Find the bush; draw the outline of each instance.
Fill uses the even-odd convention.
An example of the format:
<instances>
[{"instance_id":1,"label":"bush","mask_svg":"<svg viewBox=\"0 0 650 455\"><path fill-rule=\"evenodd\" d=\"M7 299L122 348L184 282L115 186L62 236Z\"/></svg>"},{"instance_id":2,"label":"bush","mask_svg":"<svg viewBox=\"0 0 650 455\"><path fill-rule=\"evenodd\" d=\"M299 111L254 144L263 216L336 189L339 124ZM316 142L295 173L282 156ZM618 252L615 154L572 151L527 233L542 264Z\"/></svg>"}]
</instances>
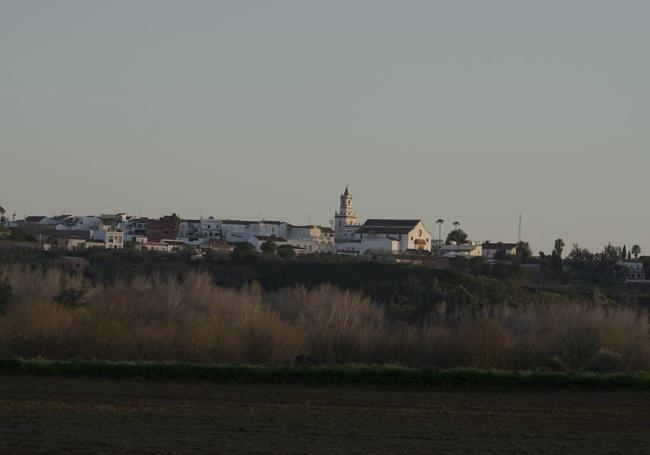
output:
<instances>
[{"instance_id":1,"label":"bush","mask_svg":"<svg viewBox=\"0 0 650 455\"><path fill-rule=\"evenodd\" d=\"M503 328L499 322L493 319L484 319L471 323L461 331L461 336L467 357L467 365L484 369L504 368L510 358L513 343L512 338Z\"/></svg>"},{"instance_id":2,"label":"bush","mask_svg":"<svg viewBox=\"0 0 650 455\"><path fill-rule=\"evenodd\" d=\"M296 255L294 248L289 245L281 245L277 248L277 252L278 256L285 260L289 260L294 258Z\"/></svg>"},{"instance_id":3,"label":"bush","mask_svg":"<svg viewBox=\"0 0 650 455\"><path fill-rule=\"evenodd\" d=\"M386 309L362 293L330 285L314 285L265 290L254 282L236 289L216 285L212 274L203 273L135 275L129 281L116 279L111 285L96 285L79 275L68 275L57 269L45 270L20 266L0 266L0 282L11 288L10 304L0 316L0 354L9 357L84 358L88 359L202 362L248 362L262 365L356 363L398 364L405 366L443 368L459 367L615 371L637 371L650 368L647 312L633 307L612 306L608 301L591 303L554 301L554 294L543 294L544 303L516 307L510 301L518 296L517 291L487 278L458 273L454 289L434 281L423 291L423 282L415 273L400 277L399 298L407 304ZM471 290L478 285L490 290L490 298L505 303L486 305ZM387 315L407 308L426 316L425 322L405 312L402 321L388 319ZM277 262L280 273L286 264ZM378 287L374 292L380 294L385 288Z\"/></svg>"},{"instance_id":4,"label":"bush","mask_svg":"<svg viewBox=\"0 0 650 455\"><path fill-rule=\"evenodd\" d=\"M64 305L80 306L86 303L85 298L88 290L81 288L68 288L70 289L65 289L59 294L54 299L56 303Z\"/></svg>"},{"instance_id":5,"label":"bush","mask_svg":"<svg viewBox=\"0 0 650 455\"><path fill-rule=\"evenodd\" d=\"M275 242L271 240L268 240L261 245L261 250L264 255L275 255L277 251L277 246Z\"/></svg>"},{"instance_id":6,"label":"bush","mask_svg":"<svg viewBox=\"0 0 650 455\"><path fill-rule=\"evenodd\" d=\"M597 354L586 362L583 367L584 370L597 373L611 373L624 371L625 365L622 356L618 353L601 349Z\"/></svg>"}]
</instances>

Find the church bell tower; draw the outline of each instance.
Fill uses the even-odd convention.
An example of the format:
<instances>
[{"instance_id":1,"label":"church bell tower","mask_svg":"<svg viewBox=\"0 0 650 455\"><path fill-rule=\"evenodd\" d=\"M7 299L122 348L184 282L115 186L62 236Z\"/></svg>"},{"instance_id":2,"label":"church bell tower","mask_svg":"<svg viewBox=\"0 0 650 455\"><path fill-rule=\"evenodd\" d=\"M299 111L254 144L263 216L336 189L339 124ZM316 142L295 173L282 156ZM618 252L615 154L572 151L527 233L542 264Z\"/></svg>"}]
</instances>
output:
<instances>
[{"instance_id":1,"label":"church bell tower","mask_svg":"<svg viewBox=\"0 0 650 455\"><path fill-rule=\"evenodd\" d=\"M336 240L349 240L354 236L352 235L358 226L358 217L352 206L352 197L346 185L345 192L340 197L340 205L339 212L335 214L335 225L334 227Z\"/></svg>"}]
</instances>

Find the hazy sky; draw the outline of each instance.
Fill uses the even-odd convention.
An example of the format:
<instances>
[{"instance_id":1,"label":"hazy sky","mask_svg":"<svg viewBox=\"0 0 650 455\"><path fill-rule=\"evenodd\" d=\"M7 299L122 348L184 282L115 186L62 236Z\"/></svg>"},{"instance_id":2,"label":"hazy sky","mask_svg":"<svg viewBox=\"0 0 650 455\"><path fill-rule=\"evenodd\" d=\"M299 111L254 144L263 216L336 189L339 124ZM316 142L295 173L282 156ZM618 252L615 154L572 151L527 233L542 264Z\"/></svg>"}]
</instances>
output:
<instances>
[{"instance_id":1,"label":"hazy sky","mask_svg":"<svg viewBox=\"0 0 650 455\"><path fill-rule=\"evenodd\" d=\"M185 217L205 216L285 219L298 223L328 223L338 205L338 197L348 182L360 217L419 217L436 233L434 219L459 220L474 240L516 241L518 212L524 211L524 236L536 250L548 249L556 236L598 250L604 242L640 244L650 253L649 167L650 161L650 1L614 0L284 1L182 1L0 0L0 204L16 215L124 211L144 216L175 212Z\"/></svg>"}]
</instances>

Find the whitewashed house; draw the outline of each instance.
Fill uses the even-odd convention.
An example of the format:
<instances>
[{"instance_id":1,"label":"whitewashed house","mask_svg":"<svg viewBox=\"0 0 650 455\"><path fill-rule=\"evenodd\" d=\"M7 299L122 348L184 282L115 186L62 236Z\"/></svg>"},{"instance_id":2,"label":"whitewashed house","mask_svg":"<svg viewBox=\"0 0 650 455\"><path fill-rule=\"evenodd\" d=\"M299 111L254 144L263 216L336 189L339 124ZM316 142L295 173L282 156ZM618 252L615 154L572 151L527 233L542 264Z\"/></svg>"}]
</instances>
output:
<instances>
[{"instance_id":1,"label":"whitewashed house","mask_svg":"<svg viewBox=\"0 0 650 455\"><path fill-rule=\"evenodd\" d=\"M442 245L436 248L436 252L442 256L451 257L457 256L474 257L479 257L483 255L483 248L482 244L478 243L474 243L458 244L452 243L448 245Z\"/></svg>"},{"instance_id":2,"label":"whitewashed house","mask_svg":"<svg viewBox=\"0 0 650 455\"><path fill-rule=\"evenodd\" d=\"M334 236L334 231L330 228L314 225L298 226L290 225L286 225L287 237L289 244L303 249L307 252L311 252L332 253L336 252L336 246Z\"/></svg>"},{"instance_id":3,"label":"whitewashed house","mask_svg":"<svg viewBox=\"0 0 650 455\"><path fill-rule=\"evenodd\" d=\"M211 216L209 218L200 218L200 237L203 239L210 239L215 238L220 239L222 236L222 225L221 221Z\"/></svg>"},{"instance_id":4,"label":"whitewashed house","mask_svg":"<svg viewBox=\"0 0 650 455\"><path fill-rule=\"evenodd\" d=\"M179 228L178 239L185 241L189 243L199 243L202 238L202 220L198 219L183 219L180 221Z\"/></svg>"},{"instance_id":5,"label":"whitewashed house","mask_svg":"<svg viewBox=\"0 0 650 455\"><path fill-rule=\"evenodd\" d=\"M124 245L124 233L120 230L108 225L100 225L98 230L91 231L90 236L91 239L101 241L105 243L105 249L123 249Z\"/></svg>"},{"instance_id":6,"label":"whitewashed house","mask_svg":"<svg viewBox=\"0 0 650 455\"><path fill-rule=\"evenodd\" d=\"M617 265L621 266L626 267L628 271L626 281L645 281L646 277L644 265L643 261L637 260L628 259L618 261Z\"/></svg>"},{"instance_id":7,"label":"whitewashed house","mask_svg":"<svg viewBox=\"0 0 650 455\"><path fill-rule=\"evenodd\" d=\"M487 258L492 259L502 250L506 255L511 256L516 256L517 252L517 243L504 243L500 242L496 243L490 242L486 242L482 244L482 253L483 257Z\"/></svg>"}]
</instances>

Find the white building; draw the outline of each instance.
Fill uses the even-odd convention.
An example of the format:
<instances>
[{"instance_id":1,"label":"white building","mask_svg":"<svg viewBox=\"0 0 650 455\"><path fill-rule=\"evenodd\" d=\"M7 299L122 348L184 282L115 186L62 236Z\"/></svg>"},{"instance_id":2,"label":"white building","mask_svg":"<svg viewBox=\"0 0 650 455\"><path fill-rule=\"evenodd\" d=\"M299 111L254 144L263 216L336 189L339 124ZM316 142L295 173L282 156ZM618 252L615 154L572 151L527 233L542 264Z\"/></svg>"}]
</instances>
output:
<instances>
[{"instance_id":1,"label":"white building","mask_svg":"<svg viewBox=\"0 0 650 455\"><path fill-rule=\"evenodd\" d=\"M413 219L408 220L392 219L368 219L365 223L356 230L354 234L354 239L362 243L360 250L369 249L363 246L364 242L369 245L378 243L377 241L386 239L393 240L398 242L398 252L405 252L410 250L431 251L431 235L424 225L421 220Z\"/></svg>"},{"instance_id":2,"label":"white building","mask_svg":"<svg viewBox=\"0 0 650 455\"><path fill-rule=\"evenodd\" d=\"M286 237L289 244L296 247L304 249L305 252L310 252L332 253L336 252L336 246L334 236L334 232L331 228L314 225L298 226L290 225L286 225Z\"/></svg>"},{"instance_id":3,"label":"white building","mask_svg":"<svg viewBox=\"0 0 650 455\"><path fill-rule=\"evenodd\" d=\"M257 236L268 237L275 237L286 238L288 231L288 223L279 221L263 220L257 221L229 220L221 220L221 224L220 228L223 234L223 239L229 242L245 242L252 238Z\"/></svg>"},{"instance_id":4,"label":"white building","mask_svg":"<svg viewBox=\"0 0 650 455\"><path fill-rule=\"evenodd\" d=\"M124 245L124 233L120 230L108 225L100 225L98 230L91 231L90 236L91 240L95 240L104 241L106 249L123 249Z\"/></svg>"},{"instance_id":5,"label":"white building","mask_svg":"<svg viewBox=\"0 0 650 455\"><path fill-rule=\"evenodd\" d=\"M210 216L209 218L200 218L200 234L201 238L206 239L217 238L221 238L223 234L221 221L214 218L215 217Z\"/></svg>"},{"instance_id":6,"label":"white building","mask_svg":"<svg viewBox=\"0 0 650 455\"><path fill-rule=\"evenodd\" d=\"M457 244L453 243L449 245L443 245L435 249L441 255L449 257L458 256L476 257L483 255L483 248L481 244L477 243ZM434 244L438 242L435 240Z\"/></svg>"},{"instance_id":7,"label":"white building","mask_svg":"<svg viewBox=\"0 0 650 455\"><path fill-rule=\"evenodd\" d=\"M202 238L202 220L198 219L181 219L179 226L179 231L178 238L182 240L186 241L190 243L198 243Z\"/></svg>"},{"instance_id":8,"label":"white building","mask_svg":"<svg viewBox=\"0 0 650 455\"><path fill-rule=\"evenodd\" d=\"M617 265L622 266L627 268L628 270L626 281L645 281L646 279L645 270L643 261L639 260L622 260L618 261Z\"/></svg>"},{"instance_id":9,"label":"white building","mask_svg":"<svg viewBox=\"0 0 650 455\"><path fill-rule=\"evenodd\" d=\"M504 243L500 242L496 243L488 242L482 243L482 253L483 257L487 258L492 259L500 252L504 252L507 256L516 256L517 252L517 243Z\"/></svg>"}]
</instances>

